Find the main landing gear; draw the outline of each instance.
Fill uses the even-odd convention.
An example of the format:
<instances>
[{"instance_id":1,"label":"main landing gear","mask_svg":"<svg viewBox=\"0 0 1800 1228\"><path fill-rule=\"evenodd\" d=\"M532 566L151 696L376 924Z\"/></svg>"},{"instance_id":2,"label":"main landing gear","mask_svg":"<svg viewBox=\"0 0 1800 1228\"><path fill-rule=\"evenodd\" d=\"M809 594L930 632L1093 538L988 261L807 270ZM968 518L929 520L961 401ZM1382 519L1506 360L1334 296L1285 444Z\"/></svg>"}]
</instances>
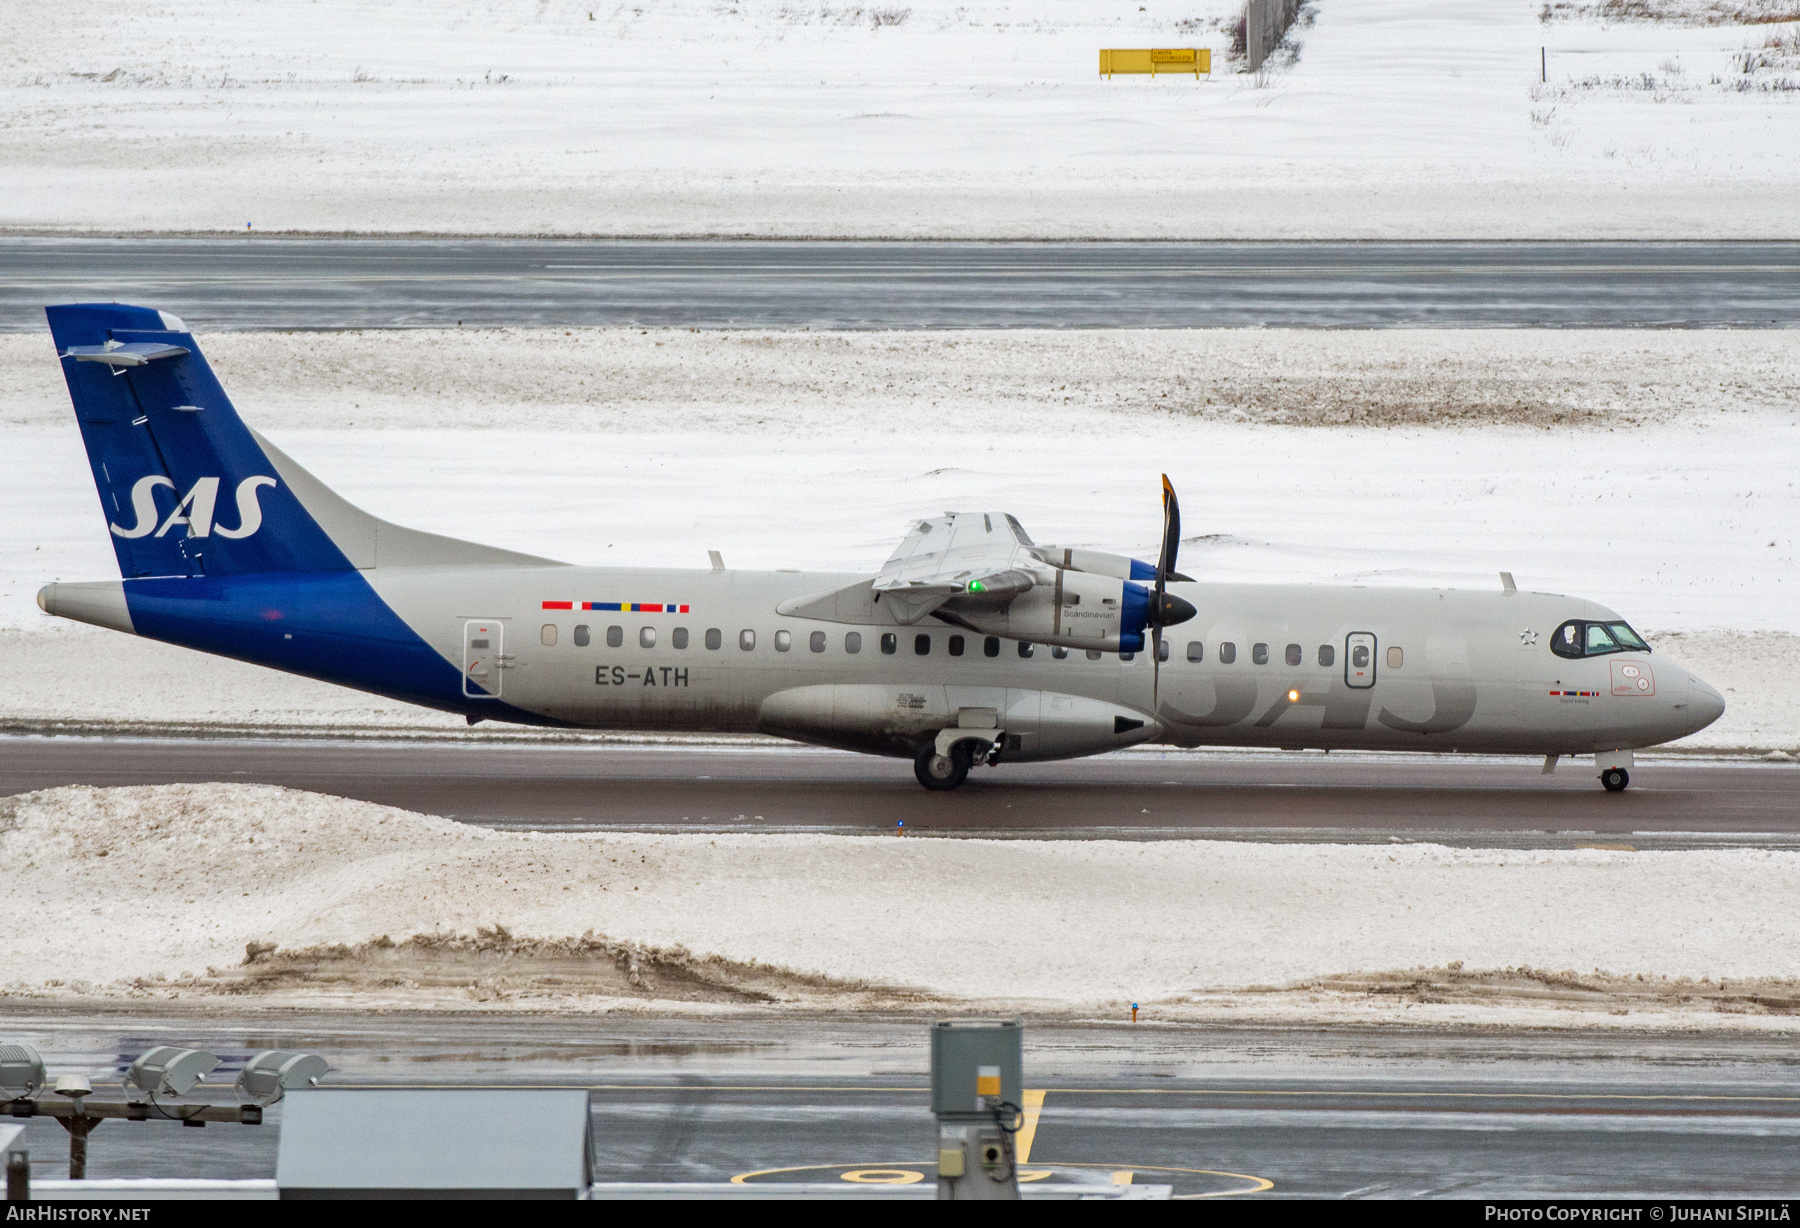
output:
<instances>
[{"instance_id":1,"label":"main landing gear","mask_svg":"<svg viewBox=\"0 0 1800 1228\"><path fill-rule=\"evenodd\" d=\"M915 774L920 784L931 791L950 791L959 787L966 779L973 764L971 742L965 741L951 745L948 755L939 755L933 742L922 747L915 757Z\"/></svg>"},{"instance_id":2,"label":"main landing gear","mask_svg":"<svg viewBox=\"0 0 1800 1228\"><path fill-rule=\"evenodd\" d=\"M1600 779L1605 789L1610 792L1623 792L1629 784L1629 773L1625 768L1614 767L1603 770L1600 775Z\"/></svg>"}]
</instances>

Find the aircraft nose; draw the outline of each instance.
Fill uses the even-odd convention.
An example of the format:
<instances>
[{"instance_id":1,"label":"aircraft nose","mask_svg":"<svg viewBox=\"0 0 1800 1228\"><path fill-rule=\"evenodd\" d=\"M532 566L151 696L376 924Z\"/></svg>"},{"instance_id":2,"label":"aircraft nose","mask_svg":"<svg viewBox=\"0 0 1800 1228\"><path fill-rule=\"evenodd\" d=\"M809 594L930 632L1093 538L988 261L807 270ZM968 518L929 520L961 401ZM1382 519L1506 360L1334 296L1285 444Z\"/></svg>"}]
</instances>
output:
<instances>
[{"instance_id":1,"label":"aircraft nose","mask_svg":"<svg viewBox=\"0 0 1800 1228\"><path fill-rule=\"evenodd\" d=\"M1691 725L1689 732L1697 732L1718 720L1725 710L1725 702L1721 694L1713 687L1696 676L1689 674L1690 700L1687 714Z\"/></svg>"}]
</instances>

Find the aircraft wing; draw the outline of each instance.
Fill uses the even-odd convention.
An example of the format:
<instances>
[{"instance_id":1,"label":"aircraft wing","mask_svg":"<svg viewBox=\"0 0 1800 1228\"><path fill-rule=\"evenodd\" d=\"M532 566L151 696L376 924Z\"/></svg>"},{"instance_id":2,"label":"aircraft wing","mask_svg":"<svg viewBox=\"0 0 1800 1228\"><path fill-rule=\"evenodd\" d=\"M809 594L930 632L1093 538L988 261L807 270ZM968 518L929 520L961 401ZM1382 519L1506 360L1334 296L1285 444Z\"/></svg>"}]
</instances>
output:
<instances>
[{"instance_id":1,"label":"aircraft wing","mask_svg":"<svg viewBox=\"0 0 1800 1228\"><path fill-rule=\"evenodd\" d=\"M1001 513L947 513L941 517L919 522L906 536L880 570L871 587L881 601L893 603L898 620L912 623L952 598L967 595L1003 603L1033 586L1026 568L1039 564L1029 539L1011 516Z\"/></svg>"}]
</instances>

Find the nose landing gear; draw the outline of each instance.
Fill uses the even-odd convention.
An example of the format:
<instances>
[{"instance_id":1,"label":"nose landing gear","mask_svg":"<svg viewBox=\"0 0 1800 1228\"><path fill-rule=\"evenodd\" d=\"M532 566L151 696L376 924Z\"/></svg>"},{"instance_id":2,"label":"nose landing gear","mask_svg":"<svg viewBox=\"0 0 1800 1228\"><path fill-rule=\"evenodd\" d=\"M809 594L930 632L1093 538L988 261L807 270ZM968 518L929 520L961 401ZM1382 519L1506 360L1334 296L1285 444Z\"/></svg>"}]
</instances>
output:
<instances>
[{"instance_id":1,"label":"nose landing gear","mask_svg":"<svg viewBox=\"0 0 1800 1228\"><path fill-rule=\"evenodd\" d=\"M1623 792L1629 784L1629 773L1625 768L1613 767L1602 771L1599 777L1604 788L1610 792Z\"/></svg>"}]
</instances>

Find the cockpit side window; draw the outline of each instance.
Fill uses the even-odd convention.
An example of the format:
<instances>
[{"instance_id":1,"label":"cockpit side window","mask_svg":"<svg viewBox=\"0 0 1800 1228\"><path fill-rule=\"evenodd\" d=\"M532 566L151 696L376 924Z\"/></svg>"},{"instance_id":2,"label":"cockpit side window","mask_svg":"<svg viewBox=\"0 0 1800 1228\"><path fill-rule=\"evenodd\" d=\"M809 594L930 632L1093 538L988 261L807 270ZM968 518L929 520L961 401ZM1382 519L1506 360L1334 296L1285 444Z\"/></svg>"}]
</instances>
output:
<instances>
[{"instance_id":1,"label":"cockpit side window","mask_svg":"<svg viewBox=\"0 0 1800 1228\"><path fill-rule=\"evenodd\" d=\"M1621 621L1607 624L1610 631L1619 644L1626 649L1645 652L1651 651L1650 646L1625 623Z\"/></svg>"},{"instance_id":2,"label":"cockpit side window","mask_svg":"<svg viewBox=\"0 0 1800 1228\"><path fill-rule=\"evenodd\" d=\"M1577 621L1570 621L1558 627L1551 637L1551 649L1556 655L1569 658L1579 658L1584 655L1583 624Z\"/></svg>"}]
</instances>

